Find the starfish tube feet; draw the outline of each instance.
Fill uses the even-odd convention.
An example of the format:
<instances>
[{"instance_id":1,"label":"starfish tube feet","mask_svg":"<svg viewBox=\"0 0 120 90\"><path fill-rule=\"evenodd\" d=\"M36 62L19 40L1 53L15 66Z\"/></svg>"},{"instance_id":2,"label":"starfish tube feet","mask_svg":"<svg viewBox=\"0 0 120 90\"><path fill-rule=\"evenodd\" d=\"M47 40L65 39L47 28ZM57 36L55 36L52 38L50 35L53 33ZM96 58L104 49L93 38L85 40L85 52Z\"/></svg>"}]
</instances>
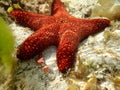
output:
<instances>
[{"instance_id":1,"label":"starfish tube feet","mask_svg":"<svg viewBox=\"0 0 120 90\"><path fill-rule=\"evenodd\" d=\"M50 72L50 69L49 68L44 61L43 57L41 57L41 58L37 60L38 64L40 64L40 66L41 66L43 70L46 74Z\"/></svg>"}]
</instances>

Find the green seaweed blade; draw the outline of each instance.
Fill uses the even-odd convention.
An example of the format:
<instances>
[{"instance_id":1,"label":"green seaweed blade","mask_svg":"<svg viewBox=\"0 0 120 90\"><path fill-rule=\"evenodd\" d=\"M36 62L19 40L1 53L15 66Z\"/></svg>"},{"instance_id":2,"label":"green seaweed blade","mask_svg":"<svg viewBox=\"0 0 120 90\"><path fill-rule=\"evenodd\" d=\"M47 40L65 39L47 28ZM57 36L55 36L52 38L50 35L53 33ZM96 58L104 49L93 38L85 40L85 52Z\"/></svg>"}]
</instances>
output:
<instances>
[{"instance_id":1,"label":"green seaweed blade","mask_svg":"<svg viewBox=\"0 0 120 90\"><path fill-rule=\"evenodd\" d=\"M13 56L14 48L14 38L11 30L4 20L0 17L0 70L2 66L3 69L4 67L5 73L10 73L12 68L13 68L13 64L15 63L15 60Z\"/></svg>"}]
</instances>

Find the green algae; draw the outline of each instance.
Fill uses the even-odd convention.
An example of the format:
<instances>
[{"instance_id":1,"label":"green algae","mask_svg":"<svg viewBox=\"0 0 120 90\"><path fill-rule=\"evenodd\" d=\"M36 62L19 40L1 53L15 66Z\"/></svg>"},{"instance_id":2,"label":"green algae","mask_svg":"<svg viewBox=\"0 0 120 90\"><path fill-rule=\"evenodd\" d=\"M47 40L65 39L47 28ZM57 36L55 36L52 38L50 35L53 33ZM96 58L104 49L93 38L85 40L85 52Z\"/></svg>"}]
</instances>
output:
<instances>
[{"instance_id":1,"label":"green algae","mask_svg":"<svg viewBox=\"0 0 120 90\"><path fill-rule=\"evenodd\" d=\"M9 70L10 72L12 65L10 64L12 64L14 60L13 59L12 52L13 54L14 48L14 38L10 29L1 17L0 18L0 63L5 65L5 66L8 72Z\"/></svg>"},{"instance_id":2,"label":"green algae","mask_svg":"<svg viewBox=\"0 0 120 90\"><path fill-rule=\"evenodd\" d=\"M0 90L10 90L9 87L11 85L12 77L15 67L15 63L14 52L14 37L11 30L3 19L0 17Z\"/></svg>"}]
</instances>

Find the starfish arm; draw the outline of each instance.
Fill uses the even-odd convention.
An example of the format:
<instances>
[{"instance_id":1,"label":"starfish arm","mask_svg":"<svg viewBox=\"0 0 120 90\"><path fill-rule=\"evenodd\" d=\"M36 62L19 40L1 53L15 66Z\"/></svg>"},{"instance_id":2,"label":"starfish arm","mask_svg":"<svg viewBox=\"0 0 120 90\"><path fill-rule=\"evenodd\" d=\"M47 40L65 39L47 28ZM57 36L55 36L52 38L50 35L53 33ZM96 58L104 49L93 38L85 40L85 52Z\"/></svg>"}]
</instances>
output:
<instances>
[{"instance_id":1,"label":"starfish arm","mask_svg":"<svg viewBox=\"0 0 120 90\"><path fill-rule=\"evenodd\" d=\"M90 20L86 19L82 19L80 22L79 27L80 29L79 29L81 32L81 27L84 31L82 31L82 35L83 39L86 37L87 37L92 34L94 34L103 30L108 26L110 26L110 21L107 19L88 19Z\"/></svg>"},{"instance_id":2,"label":"starfish arm","mask_svg":"<svg viewBox=\"0 0 120 90\"><path fill-rule=\"evenodd\" d=\"M17 52L17 57L22 60L29 59L33 58L34 56L39 54L40 53L46 48L51 45L56 45L58 40L57 33L58 35L59 25L60 24L52 24L50 25L45 27L40 29L41 30L38 30L35 32L24 41L20 46Z\"/></svg>"},{"instance_id":3,"label":"starfish arm","mask_svg":"<svg viewBox=\"0 0 120 90\"><path fill-rule=\"evenodd\" d=\"M40 14L34 14L26 11L18 10L12 10L14 11L10 12L10 16L11 18L16 20L18 24L19 23L21 25L28 27L34 30L34 31L37 30L43 26L44 26L48 24L52 24L51 23L55 22L53 17Z\"/></svg>"},{"instance_id":4,"label":"starfish arm","mask_svg":"<svg viewBox=\"0 0 120 90\"><path fill-rule=\"evenodd\" d=\"M64 14L68 15L69 15L69 14L65 8L63 3L59 0L54 0L53 4L52 5L52 13L51 14L55 16L60 16L58 15L63 14L66 15Z\"/></svg>"},{"instance_id":5,"label":"starfish arm","mask_svg":"<svg viewBox=\"0 0 120 90\"><path fill-rule=\"evenodd\" d=\"M73 66L75 62L75 52L76 52L79 41L79 37L78 36L75 32L71 31L68 31L64 32L64 33L61 38L60 41L57 51L57 64L60 72L65 73L66 73L69 68L73 67Z\"/></svg>"}]
</instances>

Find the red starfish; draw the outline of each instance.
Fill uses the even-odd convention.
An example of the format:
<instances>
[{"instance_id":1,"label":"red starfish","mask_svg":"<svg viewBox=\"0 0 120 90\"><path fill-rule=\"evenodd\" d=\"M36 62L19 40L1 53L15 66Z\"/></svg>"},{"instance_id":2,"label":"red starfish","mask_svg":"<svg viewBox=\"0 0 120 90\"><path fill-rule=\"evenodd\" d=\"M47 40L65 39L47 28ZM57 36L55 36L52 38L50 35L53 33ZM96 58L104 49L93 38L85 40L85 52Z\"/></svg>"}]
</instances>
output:
<instances>
[{"instance_id":1,"label":"red starfish","mask_svg":"<svg viewBox=\"0 0 120 90\"><path fill-rule=\"evenodd\" d=\"M83 19L74 17L70 15L64 7L63 3L59 0L54 0L52 8L52 14L53 15L49 16L38 14L33 14L25 11L19 10L13 10L10 14L11 18L14 18L19 24L32 28L35 32L26 39L22 44L17 52L17 56L18 58L23 60L32 58L36 55L42 52L43 50L51 45L55 45L58 47L57 52L57 64L60 72L65 73L66 73L68 69L74 66L75 60L75 54L77 50L78 45L80 41L92 34L94 34L102 30L106 27L110 25L110 21L106 19Z\"/></svg>"}]
</instances>

